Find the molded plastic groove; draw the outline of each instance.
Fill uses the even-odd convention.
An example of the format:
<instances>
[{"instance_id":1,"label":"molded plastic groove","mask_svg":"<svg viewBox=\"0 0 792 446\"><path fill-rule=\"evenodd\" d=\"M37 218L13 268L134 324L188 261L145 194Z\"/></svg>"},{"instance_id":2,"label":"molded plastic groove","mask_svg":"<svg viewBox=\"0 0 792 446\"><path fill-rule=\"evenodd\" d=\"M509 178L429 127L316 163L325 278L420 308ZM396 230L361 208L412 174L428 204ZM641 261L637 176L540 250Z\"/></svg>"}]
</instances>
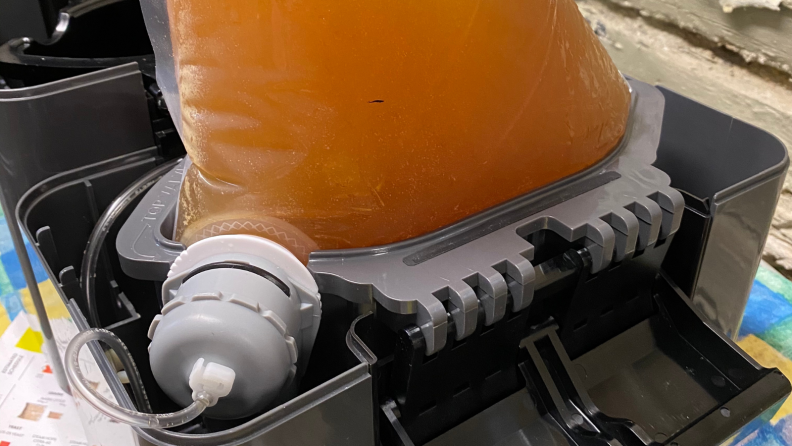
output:
<instances>
[{"instance_id":1,"label":"molded plastic groove","mask_svg":"<svg viewBox=\"0 0 792 446\"><path fill-rule=\"evenodd\" d=\"M222 293L219 290L214 292L210 292L198 293L191 297L191 301L219 301L223 299Z\"/></svg>"},{"instance_id":2,"label":"molded plastic groove","mask_svg":"<svg viewBox=\"0 0 792 446\"><path fill-rule=\"evenodd\" d=\"M610 225L599 219L594 219L589 221L586 227L586 232L584 244L592 256L592 272L596 273L607 267L612 262L616 239L615 232Z\"/></svg>"},{"instance_id":3,"label":"molded plastic groove","mask_svg":"<svg viewBox=\"0 0 792 446\"><path fill-rule=\"evenodd\" d=\"M615 208L609 213L601 218L605 222L611 226L614 230L615 240L615 244L613 258L613 262L621 262L630 258L634 255L638 237L639 227L639 222L637 218L634 214L623 208Z\"/></svg>"},{"instance_id":4,"label":"molded plastic groove","mask_svg":"<svg viewBox=\"0 0 792 446\"><path fill-rule=\"evenodd\" d=\"M487 381L495 378L499 375L500 375L502 371L499 369L497 369L487 375L485 379Z\"/></svg>"},{"instance_id":5,"label":"molded plastic groove","mask_svg":"<svg viewBox=\"0 0 792 446\"><path fill-rule=\"evenodd\" d=\"M493 268L488 271L480 272L463 279L475 292L483 306L485 314L485 325L491 325L499 321L504 317L506 309L508 288L506 282L501 274Z\"/></svg>"},{"instance_id":6,"label":"molded plastic groove","mask_svg":"<svg viewBox=\"0 0 792 446\"><path fill-rule=\"evenodd\" d=\"M470 334L465 332L469 322L465 320L466 316L464 312L461 308L465 306L460 297L458 292L454 291L452 297L452 291L450 287L445 287L432 293L435 298L444 303L447 310L447 317L449 325L453 325L456 340L462 339ZM469 294L474 294L466 283L463 287L469 289ZM472 318L468 317L469 321L473 323ZM475 295L471 300L476 300ZM471 315L476 316L475 313Z\"/></svg>"},{"instance_id":7,"label":"molded plastic groove","mask_svg":"<svg viewBox=\"0 0 792 446\"><path fill-rule=\"evenodd\" d=\"M470 383L467 382L457 387L454 391L454 397L461 395L461 394L470 389Z\"/></svg>"},{"instance_id":8,"label":"molded plastic groove","mask_svg":"<svg viewBox=\"0 0 792 446\"><path fill-rule=\"evenodd\" d=\"M632 212L639 219L639 231L636 246L636 251L642 251L656 243L660 230L662 219L662 211L656 203L648 199L641 199L624 207Z\"/></svg>"},{"instance_id":9,"label":"molded plastic groove","mask_svg":"<svg viewBox=\"0 0 792 446\"><path fill-rule=\"evenodd\" d=\"M212 301L225 302L237 305L259 314L263 318L267 320L278 332L285 340L290 356L292 363L296 364L298 359L298 351L296 340L288 333L287 326L279 316L274 312L246 298L234 295L230 296L226 296L219 292L211 292L199 293L189 297L179 296L173 299L163 306L161 314L155 317L149 329L148 335L149 339L153 339L156 328L163 316L179 306L185 305L191 302Z\"/></svg>"},{"instance_id":10,"label":"molded plastic groove","mask_svg":"<svg viewBox=\"0 0 792 446\"><path fill-rule=\"evenodd\" d=\"M62 264L58 253L57 246L54 240L50 226L45 226L38 229L35 234L35 238L38 246L41 251L44 258L47 263L52 269L56 271L60 269Z\"/></svg>"},{"instance_id":11,"label":"molded plastic groove","mask_svg":"<svg viewBox=\"0 0 792 446\"><path fill-rule=\"evenodd\" d=\"M470 335L475 331L478 319L478 311L479 305L478 298L474 290L466 283L462 280L457 280L447 287L448 297L450 302L457 311L452 311L456 328L456 339L462 339Z\"/></svg>"},{"instance_id":12,"label":"molded plastic groove","mask_svg":"<svg viewBox=\"0 0 792 446\"><path fill-rule=\"evenodd\" d=\"M229 302L237 304L245 307L255 312L260 312L260 307L259 303L244 297L235 295L229 299Z\"/></svg>"},{"instance_id":13,"label":"molded plastic groove","mask_svg":"<svg viewBox=\"0 0 792 446\"><path fill-rule=\"evenodd\" d=\"M85 306L85 301L76 271L73 266L67 266L59 272L58 281L61 288L69 299L73 299L78 302L82 302Z\"/></svg>"},{"instance_id":14,"label":"molded plastic groove","mask_svg":"<svg viewBox=\"0 0 792 446\"><path fill-rule=\"evenodd\" d=\"M420 415L423 415L435 409L437 406L436 402L431 402L424 406L420 412Z\"/></svg>"},{"instance_id":15,"label":"molded plastic groove","mask_svg":"<svg viewBox=\"0 0 792 446\"><path fill-rule=\"evenodd\" d=\"M150 340L153 339L156 329L162 319L162 315L160 314L154 317L150 325L147 335Z\"/></svg>"},{"instance_id":16,"label":"molded plastic groove","mask_svg":"<svg viewBox=\"0 0 792 446\"><path fill-rule=\"evenodd\" d=\"M532 263L525 257L521 255L501 261L492 267L501 274L507 285L508 290L512 300L512 311L517 312L527 307L533 299L535 273Z\"/></svg>"},{"instance_id":17,"label":"molded plastic groove","mask_svg":"<svg viewBox=\"0 0 792 446\"><path fill-rule=\"evenodd\" d=\"M180 306L185 304L185 303L181 298L177 298L172 300L165 304L162 308L161 315L165 315L174 309Z\"/></svg>"},{"instance_id":18,"label":"molded plastic groove","mask_svg":"<svg viewBox=\"0 0 792 446\"><path fill-rule=\"evenodd\" d=\"M270 322L278 331L283 337L287 336L287 332L286 325L280 318L277 314L265 308L261 308L259 314Z\"/></svg>"},{"instance_id":19,"label":"molded plastic groove","mask_svg":"<svg viewBox=\"0 0 792 446\"><path fill-rule=\"evenodd\" d=\"M660 239L665 239L673 233L677 231L681 223L683 212L679 211L680 206L684 207L684 197L676 190L673 189L668 191L658 191L648 197L656 202L660 207L662 211L662 221L661 230L659 236Z\"/></svg>"}]
</instances>

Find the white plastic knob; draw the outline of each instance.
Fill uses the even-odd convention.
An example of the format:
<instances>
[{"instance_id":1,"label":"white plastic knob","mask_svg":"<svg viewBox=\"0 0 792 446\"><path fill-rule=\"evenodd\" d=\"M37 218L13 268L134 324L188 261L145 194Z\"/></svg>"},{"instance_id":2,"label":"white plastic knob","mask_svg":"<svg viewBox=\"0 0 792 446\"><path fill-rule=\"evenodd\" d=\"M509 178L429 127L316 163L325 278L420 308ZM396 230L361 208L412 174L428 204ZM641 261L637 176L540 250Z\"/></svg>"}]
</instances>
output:
<instances>
[{"instance_id":1,"label":"white plastic knob","mask_svg":"<svg viewBox=\"0 0 792 446\"><path fill-rule=\"evenodd\" d=\"M200 358L195 363L189 377L189 385L193 392L193 399L197 398L197 393L202 392L210 397L208 407L214 406L220 398L228 395L232 388L236 374L233 369L216 363L211 362L205 365L204 358Z\"/></svg>"}]
</instances>

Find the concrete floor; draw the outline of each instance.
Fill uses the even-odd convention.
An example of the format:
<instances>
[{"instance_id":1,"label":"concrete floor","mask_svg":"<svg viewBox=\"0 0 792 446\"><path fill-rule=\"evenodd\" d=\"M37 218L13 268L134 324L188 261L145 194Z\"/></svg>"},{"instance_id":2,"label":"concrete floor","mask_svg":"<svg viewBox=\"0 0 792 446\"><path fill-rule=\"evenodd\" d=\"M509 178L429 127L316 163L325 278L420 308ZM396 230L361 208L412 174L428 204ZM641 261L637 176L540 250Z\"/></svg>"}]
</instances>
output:
<instances>
[{"instance_id":1,"label":"concrete floor","mask_svg":"<svg viewBox=\"0 0 792 446\"><path fill-rule=\"evenodd\" d=\"M662 85L730 115L769 131L781 139L788 148L792 148L792 78L789 73L756 62L748 62L738 53L717 44L706 38L630 8L620 6L608 0L577 0L580 9L622 72L649 83ZM792 176L788 176L765 250L765 259L792 278ZM788 44L792 46L792 35Z\"/></svg>"}]
</instances>

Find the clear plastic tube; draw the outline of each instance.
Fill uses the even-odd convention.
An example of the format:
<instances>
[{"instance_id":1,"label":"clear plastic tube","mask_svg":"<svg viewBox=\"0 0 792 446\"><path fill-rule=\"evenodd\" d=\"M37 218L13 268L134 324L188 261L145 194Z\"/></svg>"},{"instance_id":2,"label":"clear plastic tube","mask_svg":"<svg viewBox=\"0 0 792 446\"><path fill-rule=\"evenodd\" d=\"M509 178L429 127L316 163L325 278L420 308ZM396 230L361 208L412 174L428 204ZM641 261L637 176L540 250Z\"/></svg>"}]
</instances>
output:
<instances>
[{"instance_id":1,"label":"clear plastic tube","mask_svg":"<svg viewBox=\"0 0 792 446\"><path fill-rule=\"evenodd\" d=\"M117 355L125 370L137 404L137 409L147 413L151 412L149 401L138 370L132 357L126 346L116 335L104 337L102 341L112 349Z\"/></svg>"},{"instance_id":2,"label":"clear plastic tube","mask_svg":"<svg viewBox=\"0 0 792 446\"><path fill-rule=\"evenodd\" d=\"M206 392L198 392L194 394L194 402L186 408L176 412L164 414L153 414L140 412L124 408L104 397L96 390L91 385L83 375L79 365L79 352L86 343L93 341L103 341L115 349L119 345L123 346L122 340L107 330L94 328L80 333L73 338L66 349L65 358L66 373L73 390L80 394L91 406L114 420L134 426L157 429L163 429L184 424L196 418L210 405L211 397ZM120 356L128 354L124 351L116 351ZM133 363L133 373L138 373Z\"/></svg>"},{"instance_id":3,"label":"clear plastic tube","mask_svg":"<svg viewBox=\"0 0 792 446\"><path fill-rule=\"evenodd\" d=\"M112 202L100 217L91 234L85 249L81 270L81 279L90 322L95 327L101 327L97 306L95 285L97 264L108 232L117 219L130 204L139 196L144 193L175 166L182 159L175 159L158 166L150 171L130 185Z\"/></svg>"}]
</instances>

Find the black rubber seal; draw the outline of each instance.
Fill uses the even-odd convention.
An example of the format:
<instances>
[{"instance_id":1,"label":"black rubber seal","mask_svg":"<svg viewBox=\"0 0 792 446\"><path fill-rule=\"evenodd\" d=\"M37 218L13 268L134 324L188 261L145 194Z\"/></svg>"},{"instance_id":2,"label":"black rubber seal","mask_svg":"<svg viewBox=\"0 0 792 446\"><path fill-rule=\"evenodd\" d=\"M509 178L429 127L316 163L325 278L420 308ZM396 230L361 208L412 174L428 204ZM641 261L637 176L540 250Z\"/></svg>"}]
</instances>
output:
<instances>
[{"instance_id":1,"label":"black rubber seal","mask_svg":"<svg viewBox=\"0 0 792 446\"><path fill-rule=\"evenodd\" d=\"M203 265L190 272L181 282L185 283L190 279L199 274L208 271L218 269L232 269L246 271L257 275L269 281L278 287L287 297L291 297L290 289L282 280L265 270L256 266L245 263L229 261L222 262L217 262Z\"/></svg>"}]
</instances>

